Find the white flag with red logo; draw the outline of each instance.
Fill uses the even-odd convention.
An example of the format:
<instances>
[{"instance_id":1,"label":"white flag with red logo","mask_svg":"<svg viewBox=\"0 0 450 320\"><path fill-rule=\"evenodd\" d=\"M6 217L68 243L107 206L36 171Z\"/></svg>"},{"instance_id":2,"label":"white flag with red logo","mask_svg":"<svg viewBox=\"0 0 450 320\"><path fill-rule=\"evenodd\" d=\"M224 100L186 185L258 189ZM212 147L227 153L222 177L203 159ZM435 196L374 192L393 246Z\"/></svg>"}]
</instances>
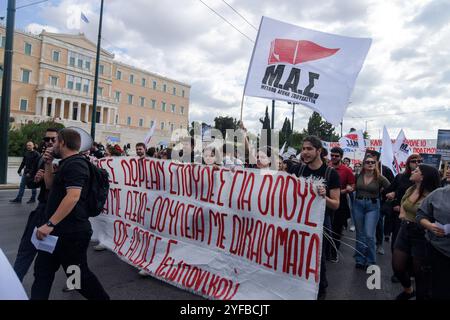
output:
<instances>
[{"instance_id":1,"label":"white flag with red logo","mask_svg":"<svg viewBox=\"0 0 450 320\"><path fill-rule=\"evenodd\" d=\"M261 23L249 68L244 91L244 95L286 101L304 105L318 112L330 123L337 125L341 122L348 104L357 76L360 71L371 44L371 39L346 37L310 30L265 17L263 17Z\"/></svg>"},{"instance_id":2,"label":"white flag with red logo","mask_svg":"<svg viewBox=\"0 0 450 320\"><path fill-rule=\"evenodd\" d=\"M156 122L155 120L152 126L148 132L147 133L144 139L144 142L147 148L148 148L150 142L152 137L153 137L156 126Z\"/></svg>"},{"instance_id":3,"label":"white flag with red logo","mask_svg":"<svg viewBox=\"0 0 450 320\"><path fill-rule=\"evenodd\" d=\"M339 139L339 144L342 149L344 149L344 152L351 152L360 151L365 152L366 147L365 145L364 136L362 130L357 130L359 131L354 131L347 134Z\"/></svg>"},{"instance_id":4,"label":"white flag with red logo","mask_svg":"<svg viewBox=\"0 0 450 320\"><path fill-rule=\"evenodd\" d=\"M412 154L412 151L410 147L407 142L403 129L402 129L397 137L396 141L393 145L394 160L394 164L396 168L397 172L401 172L401 168L402 168L406 165L406 161L408 157Z\"/></svg>"},{"instance_id":5,"label":"white flag with red logo","mask_svg":"<svg viewBox=\"0 0 450 320\"><path fill-rule=\"evenodd\" d=\"M396 169L395 165L394 164L394 156L392 143L388 132L385 125L384 125L383 130L382 142L381 155L381 164L386 166L387 167L392 170L395 176L399 173Z\"/></svg>"}]
</instances>

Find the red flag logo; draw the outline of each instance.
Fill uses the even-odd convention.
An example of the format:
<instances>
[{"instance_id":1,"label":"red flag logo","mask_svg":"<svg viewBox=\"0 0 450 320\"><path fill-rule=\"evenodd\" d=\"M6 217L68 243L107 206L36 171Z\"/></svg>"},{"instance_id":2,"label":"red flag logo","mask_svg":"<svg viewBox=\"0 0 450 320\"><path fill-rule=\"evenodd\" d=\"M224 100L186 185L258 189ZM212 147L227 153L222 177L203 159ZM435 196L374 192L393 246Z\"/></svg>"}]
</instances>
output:
<instances>
[{"instance_id":1,"label":"red flag logo","mask_svg":"<svg viewBox=\"0 0 450 320\"><path fill-rule=\"evenodd\" d=\"M332 49L323 47L313 42L305 40L276 39L271 42L271 47L268 62L270 64L283 62L295 65L301 63L320 59L334 55L340 48Z\"/></svg>"}]
</instances>

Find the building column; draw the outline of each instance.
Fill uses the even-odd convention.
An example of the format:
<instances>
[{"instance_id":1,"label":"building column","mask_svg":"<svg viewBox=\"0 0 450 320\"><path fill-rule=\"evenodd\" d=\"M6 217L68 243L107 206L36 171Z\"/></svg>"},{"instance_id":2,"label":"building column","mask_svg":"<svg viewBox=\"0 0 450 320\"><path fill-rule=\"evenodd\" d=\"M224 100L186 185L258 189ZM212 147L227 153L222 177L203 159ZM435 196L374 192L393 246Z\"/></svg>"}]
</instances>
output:
<instances>
[{"instance_id":1,"label":"building column","mask_svg":"<svg viewBox=\"0 0 450 320\"><path fill-rule=\"evenodd\" d=\"M68 119L71 121L73 121L73 102L71 99L69 102L69 114Z\"/></svg>"},{"instance_id":2,"label":"building column","mask_svg":"<svg viewBox=\"0 0 450 320\"><path fill-rule=\"evenodd\" d=\"M81 103L79 102L77 102L77 114L76 121L81 121Z\"/></svg>"},{"instance_id":3,"label":"building column","mask_svg":"<svg viewBox=\"0 0 450 320\"><path fill-rule=\"evenodd\" d=\"M51 110L51 114L49 115L53 118L55 117L56 105L56 98L52 97Z\"/></svg>"},{"instance_id":4,"label":"building column","mask_svg":"<svg viewBox=\"0 0 450 320\"><path fill-rule=\"evenodd\" d=\"M48 99L48 97L44 96L46 97L43 97L43 105L41 109L41 115L43 116L47 116Z\"/></svg>"},{"instance_id":5,"label":"building column","mask_svg":"<svg viewBox=\"0 0 450 320\"><path fill-rule=\"evenodd\" d=\"M39 109L40 99L42 97L38 97L37 95L36 99L35 108L35 115L40 115L38 114L42 113L40 107Z\"/></svg>"},{"instance_id":6,"label":"building column","mask_svg":"<svg viewBox=\"0 0 450 320\"><path fill-rule=\"evenodd\" d=\"M88 122L89 108L89 104L86 103L85 105L86 105L85 109L84 120L87 124ZM81 103L80 104L81 106Z\"/></svg>"},{"instance_id":7,"label":"building column","mask_svg":"<svg viewBox=\"0 0 450 320\"><path fill-rule=\"evenodd\" d=\"M106 124L109 125L111 124L111 108L108 107L108 110L106 112Z\"/></svg>"},{"instance_id":8,"label":"building column","mask_svg":"<svg viewBox=\"0 0 450 320\"><path fill-rule=\"evenodd\" d=\"M65 100L61 99L60 110L59 118L62 120L64 119L65 104Z\"/></svg>"}]
</instances>

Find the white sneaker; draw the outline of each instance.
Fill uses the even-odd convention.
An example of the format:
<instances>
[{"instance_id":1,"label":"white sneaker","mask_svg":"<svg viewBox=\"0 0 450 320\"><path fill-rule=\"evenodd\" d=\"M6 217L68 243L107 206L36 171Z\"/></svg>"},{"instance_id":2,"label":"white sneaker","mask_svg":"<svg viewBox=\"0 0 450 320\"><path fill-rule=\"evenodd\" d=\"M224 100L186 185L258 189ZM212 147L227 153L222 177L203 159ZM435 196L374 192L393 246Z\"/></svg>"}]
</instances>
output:
<instances>
[{"instance_id":1,"label":"white sneaker","mask_svg":"<svg viewBox=\"0 0 450 320\"><path fill-rule=\"evenodd\" d=\"M382 246L378 246L377 249L377 253L381 255L384 255L385 253L384 248Z\"/></svg>"},{"instance_id":2,"label":"white sneaker","mask_svg":"<svg viewBox=\"0 0 450 320\"><path fill-rule=\"evenodd\" d=\"M355 226L352 225L349 229L351 232L355 232Z\"/></svg>"},{"instance_id":3,"label":"white sneaker","mask_svg":"<svg viewBox=\"0 0 450 320\"><path fill-rule=\"evenodd\" d=\"M138 272L139 275L143 277L147 277L150 276L150 272L149 274L146 270L142 269Z\"/></svg>"},{"instance_id":4,"label":"white sneaker","mask_svg":"<svg viewBox=\"0 0 450 320\"><path fill-rule=\"evenodd\" d=\"M96 251L103 251L107 249L104 245L100 244L96 245L92 248Z\"/></svg>"}]
</instances>

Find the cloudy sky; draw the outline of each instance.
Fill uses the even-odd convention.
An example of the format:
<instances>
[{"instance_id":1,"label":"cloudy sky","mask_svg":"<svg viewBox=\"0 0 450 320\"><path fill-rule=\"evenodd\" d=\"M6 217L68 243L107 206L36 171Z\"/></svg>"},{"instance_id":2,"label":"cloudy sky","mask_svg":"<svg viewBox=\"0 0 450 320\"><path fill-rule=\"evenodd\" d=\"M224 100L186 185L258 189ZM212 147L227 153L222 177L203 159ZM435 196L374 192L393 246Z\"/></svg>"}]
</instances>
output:
<instances>
[{"instance_id":1,"label":"cloudy sky","mask_svg":"<svg viewBox=\"0 0 450 320\"><path fill-rule=\"evenodd\" d=\"M384 124L393 139L403 127L407 138L436 138L438 128L450 129L450 62L450 0L277 0L165 0L105 0L102 46L114 54L118 60L191 84L190 119L212 123L215 116L224 115L239 117L242 92L253 47L257 32L252 26L258 26L262 15L307 28L347 36L373 38L372 46L356 83L344 121L344 133L351 127L365 129L366 124L371 137L378 138ZM15 27L38 33L44 28L50 32L76 33L82 31L92 40L96 42L100 1L88 0L51 0L44 3L17 10ZM244 122L251 131L260 129L259 119L271 101L246 97L244 112ZM305 107L298 106L295 115L295 130L303 130L312 111ZM285 117L291 117L291 107L284 102L277 102L275 125L280 128ZM91 22L84 25L77 21L81 9ZM207 6L216 11L243 33L247 38L210 10ZM6 15L6 0L0 3L0 16ZM17 0L18 7L38 0ZM227 3L248 20L249 24L231 9Z\"/></svg>"}]
</instances>

